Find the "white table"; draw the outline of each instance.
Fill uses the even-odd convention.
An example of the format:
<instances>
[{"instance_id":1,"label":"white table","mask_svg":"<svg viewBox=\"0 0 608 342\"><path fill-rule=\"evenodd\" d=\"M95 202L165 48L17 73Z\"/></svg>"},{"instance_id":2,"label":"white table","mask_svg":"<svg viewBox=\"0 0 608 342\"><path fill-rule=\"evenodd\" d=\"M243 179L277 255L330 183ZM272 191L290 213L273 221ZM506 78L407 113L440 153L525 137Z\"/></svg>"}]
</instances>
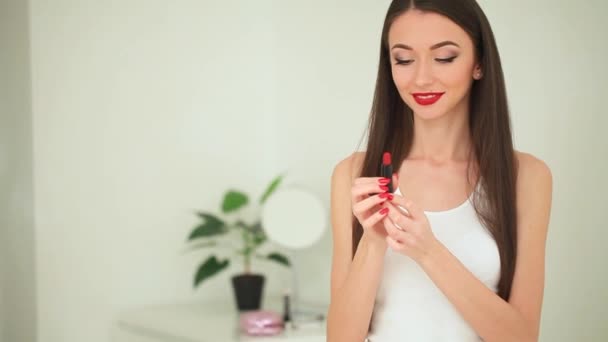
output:
<instances>
[{"instance_id":1,"label":"white table","mask_svg":"<svg viewBox=\"0 0 608 342\"><path fill-rule=\"evenodd\" d=\"M211 304L197 303L183 303L145 307L120 314L112 330L112 341L117 342L230 342L234 341L255 342L325 342L325 322L308 323L299 325L297 329L285 329L280 335L265 337L250 337L239 334L238 325L238 313L233 303L215 303ZM279 312L275 305L269 309Z\"/></svg>"}]
</instances>

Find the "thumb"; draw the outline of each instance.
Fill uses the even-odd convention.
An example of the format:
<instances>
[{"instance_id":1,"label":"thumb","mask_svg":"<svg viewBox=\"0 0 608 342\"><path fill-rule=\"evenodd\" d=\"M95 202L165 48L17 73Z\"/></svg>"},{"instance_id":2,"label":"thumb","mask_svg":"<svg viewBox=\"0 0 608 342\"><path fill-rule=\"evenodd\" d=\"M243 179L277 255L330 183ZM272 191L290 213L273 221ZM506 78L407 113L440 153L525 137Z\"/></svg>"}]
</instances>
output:
<instances>
[{"instance_id":1,"label":"thumb","mask_svg":"<svg viewBox=\"0 0 608 342\"><path fill-rule=\"evenodd\" d=\"M410 200L406 200L404 208L406 209L412 219L416 220L425 217L426 217L423 210L416 204L412 201Z\"/></svg>"}]
</instances>

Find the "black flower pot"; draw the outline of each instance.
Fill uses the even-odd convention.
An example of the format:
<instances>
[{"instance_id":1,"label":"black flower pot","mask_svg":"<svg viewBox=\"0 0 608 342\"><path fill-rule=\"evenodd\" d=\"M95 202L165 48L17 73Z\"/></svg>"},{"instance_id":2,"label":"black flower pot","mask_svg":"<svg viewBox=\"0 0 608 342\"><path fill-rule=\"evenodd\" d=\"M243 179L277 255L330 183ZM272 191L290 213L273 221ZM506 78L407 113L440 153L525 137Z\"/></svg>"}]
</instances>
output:
<instances>
[{"instance_id":1,"label":"black flower pot","mask_svg":"<svg viewBox=\"0 0 608 342\"><path fill-rule=\"evenodd\" d=\"M263 293L265 279L263 275L251 274L242 274L232 277L232 282L238 310L242 311L259 310Z\"/></svg>"}]
</instances>

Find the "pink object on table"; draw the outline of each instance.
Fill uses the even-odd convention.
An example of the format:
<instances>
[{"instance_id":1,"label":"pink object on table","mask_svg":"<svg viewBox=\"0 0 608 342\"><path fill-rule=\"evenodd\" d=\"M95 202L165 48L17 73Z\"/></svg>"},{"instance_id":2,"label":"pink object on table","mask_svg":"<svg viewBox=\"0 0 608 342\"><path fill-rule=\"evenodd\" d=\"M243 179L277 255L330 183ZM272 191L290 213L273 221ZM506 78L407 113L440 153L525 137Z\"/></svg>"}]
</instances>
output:
<instances>
[{"instance_id":1,"label":"pink object on table","mask_svg":"<svg viewBox=\"0 0 608 342\"><path fill-rule=\"evenodd\" d=\"M278 334L282 332L284 325L282 317L277 313L266 310L259 310L255 311L245 312L240 315L240 327L242 332L252 336L269 336Z\"/></svg>"}]
</instances>

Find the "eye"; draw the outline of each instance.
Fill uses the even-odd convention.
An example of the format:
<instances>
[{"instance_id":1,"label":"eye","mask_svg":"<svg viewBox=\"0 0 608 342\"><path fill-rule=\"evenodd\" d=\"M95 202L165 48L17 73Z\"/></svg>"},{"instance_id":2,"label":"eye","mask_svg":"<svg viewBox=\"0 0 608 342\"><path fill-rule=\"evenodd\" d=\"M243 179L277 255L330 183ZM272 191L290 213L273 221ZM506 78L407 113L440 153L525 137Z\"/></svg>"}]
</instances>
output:
<instances>
[{"instance_id":1,"label":"eye","mask_svg":"<svg viewBox=\"0 0 608 342\"><path fill-rule=\"evenodd\" d=\"M453 56L453 57L442 59L439 58L435 59L437 61L441 63L452 63L457 57L458 56Z\"/></svg>"},{"instance_id":2,"label":"eye","mask_svg":"<svg viewBox=\"0 0 608 342\"><path fill-rule=\"evenodd\" d=\"M404 60L396 59L396 63L394 64L399 65L408 65L412 63L414 61L412 60Z\"/></svg>"}]
</instances>

